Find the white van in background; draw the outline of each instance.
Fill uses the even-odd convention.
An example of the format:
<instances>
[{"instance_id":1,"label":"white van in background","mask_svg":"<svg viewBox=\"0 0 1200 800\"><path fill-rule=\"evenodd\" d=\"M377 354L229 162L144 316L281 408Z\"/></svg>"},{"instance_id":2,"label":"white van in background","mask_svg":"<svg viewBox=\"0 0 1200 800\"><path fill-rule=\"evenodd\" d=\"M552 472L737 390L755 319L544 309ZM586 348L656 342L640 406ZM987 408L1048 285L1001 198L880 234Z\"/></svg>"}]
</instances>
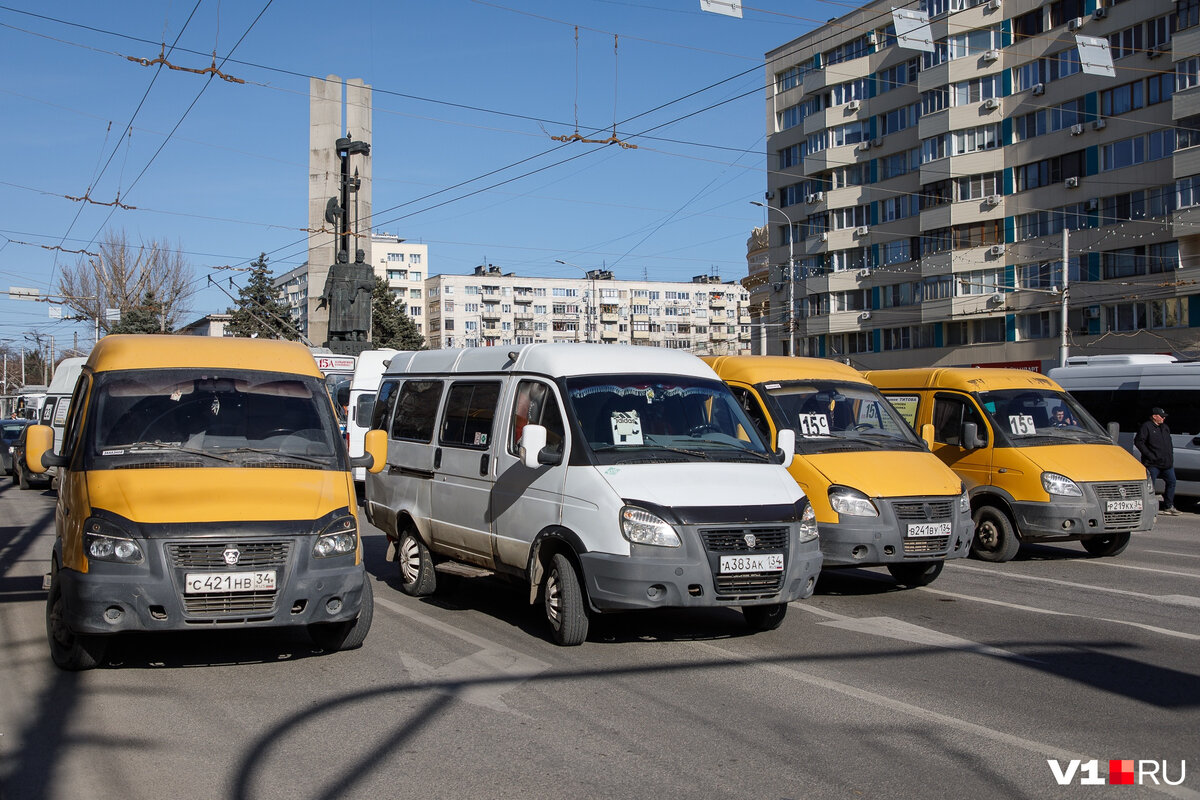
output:
<instances>
[{"instance_id":1,"label":"white van in background","mask_svg":"<svg viewBox=\"0 0 1200 800\"><path fill-rule=\"evenodd\" d=\"M86 357L68 357L59 362L47 389L45 402L41 410L40 420L41 424L52 427L54 434L54 453L61 453L64 429L70 402L77 380L87 359Z\"/></svg>"},{"instance_id":2,"label":"white van in background","mask_svg":"<svg viewBox=\"0 0 1200 800\"><path fill-rule=\"evenodd\" d=\"M815 514L803 491L785 468L794 454L795 436L791 428L780 431L778 453L765 443L726 385L699 358L683 351L624 345L539 343L520 346L404 352L393 356L380 384L372 427L388 432L387 469L367 477L364 503L369 519L389 537L388 559L399 563L400 589L411 596L429 595L437 586L436 564L446 561L474 566L526 586L531 604L540 598L556 644L577 646L586 639L589 619L594 613L670 607L740 607L748 626L759 631L778 627L790 601L811 596L822 564Z\"/></svg>"},{"instance_id":3,"label":"white van in background","mask_svg":"<svg viewBox=\"0 0 1200 800\"><path fill-rule=\"evenodd\" d=\"M371 417L381 377L390 359L401 351L393 349L363 350L358 356L350 383L346 407L346 434L348 450L351 458L363 455L365 434L370 428ZM360 484L365 480L366 468L356 466L353 470L354 480Z\"/></svg>"},{"instance_id":4,"label":"white van in background","mask_svg":"<svg viewBox=\"0 0 1200 800\"><path fill-rule=\"evenodd\" d=\"M1150 410L1157 405L1165 410L1174 445L1177 496L1200 498L1200 361L1180 361L1171 355L1153 354L1068 357L1066 366L1052 369L1046 375L1072 394L1101 424L1116 422L1120 430L1119 445L1137 454L1132 442L1138 430L1150 417Z\"/></svg>"}]
</instances>

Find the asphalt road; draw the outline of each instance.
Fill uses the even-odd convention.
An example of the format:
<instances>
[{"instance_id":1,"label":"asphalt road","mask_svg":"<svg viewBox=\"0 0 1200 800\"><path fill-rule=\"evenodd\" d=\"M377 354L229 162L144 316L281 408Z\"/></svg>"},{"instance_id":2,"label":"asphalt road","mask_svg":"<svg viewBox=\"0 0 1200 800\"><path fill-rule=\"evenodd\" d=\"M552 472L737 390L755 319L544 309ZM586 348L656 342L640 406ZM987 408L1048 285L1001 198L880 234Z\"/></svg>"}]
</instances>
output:
<instances>
[{"instance_id":1,"label":"asphalt road","mask_svg":"<svg viewBox=\"0 0 1200 800\"><path fill-rule=\"evenodd\" d=\"M377 602L373 630L360 651L321 654L300 631L207 632L126 638L114 644L105 667L85 673L60 673L50 662L45 637L42 581L53 537L53 494L0 484L0 797L145 800L169 798L477 798L654 797L819 798L1200 797L1200 514L1163 518L1116 559L1089 559L1078 544L1028 547L1011 563L953 562L930 588L901 591L882 569L826 574L812 599L793 604L780 630L750 635L737 611L668 612L600 618L583 646L561 649L550 643L542 616L521 591L488 578L443 577L438 595L422 601L401 594L378 531L364 536ZM1109 777L1109 759L1154 760L1176 786L1150 784L1118 787L1081 785L1078 770L1060 787L1048 758L1066 774L1073 759L1098 759L1097 777Z\"/></svg>"}]
</instances>

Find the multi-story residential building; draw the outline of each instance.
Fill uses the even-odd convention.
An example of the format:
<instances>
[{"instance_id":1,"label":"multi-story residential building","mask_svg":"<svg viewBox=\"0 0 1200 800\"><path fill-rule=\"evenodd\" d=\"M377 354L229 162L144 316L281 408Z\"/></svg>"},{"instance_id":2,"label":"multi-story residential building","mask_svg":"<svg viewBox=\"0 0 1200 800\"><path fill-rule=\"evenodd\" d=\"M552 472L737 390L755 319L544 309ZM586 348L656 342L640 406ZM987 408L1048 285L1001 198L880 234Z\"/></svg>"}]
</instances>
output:
<instances>
[{"instance_id":1,"label":"multi-story residential building","mask_svg":"<svg viewBox=\"0 0 1200 800\"><path fill-rule=\"evenodd\" d=\"M490 265L477 267L471 275L438 275L426 279L427 344L431 347L504 346L536 342L594 342L635 344L684 349L700 354L733 354L749 352L751 335L748 291L737 282L723 283L713 276L698 276L689 283L615 280L610 271L594 270L581 277L559 278L524 277Z\"/></svg>"},{"instance_id":2,"label":"multi-story residential building","mask_svg":"<svg viewBox=\"0 0 1200 800\"><path fill-rule=\"evenodd\" d=\"M1064 328L1071 354L1118 352L1195 352L1200 342L1200 0L1097 1L1082 0L921 0L930 19L932 50L908 49L895 33L891 3L873 2L767 54L768 185L771 277L767 323L769 352L787 353L790 327L796 353L841 358L866 368L936 364L1023 363L1044 368L1057 364ZM1104 40L1116 77L1090 74L1090 59L1081 60L1076 34Z\"/></svg>"},{"instance_id":3,"label":"multi-story residential building","mask_svg":"<svg viewBox=\"0 0 1200 800\"><path fill-rule=\"evenodd\" d=\"M375 274L386 281L398 304L417 325L422 335L428 335L424 312L425 296L425 279L428 273L428 245L408 242L399 237L388 234L372 234L372 257Z\"/></svg>"}]
</instances>

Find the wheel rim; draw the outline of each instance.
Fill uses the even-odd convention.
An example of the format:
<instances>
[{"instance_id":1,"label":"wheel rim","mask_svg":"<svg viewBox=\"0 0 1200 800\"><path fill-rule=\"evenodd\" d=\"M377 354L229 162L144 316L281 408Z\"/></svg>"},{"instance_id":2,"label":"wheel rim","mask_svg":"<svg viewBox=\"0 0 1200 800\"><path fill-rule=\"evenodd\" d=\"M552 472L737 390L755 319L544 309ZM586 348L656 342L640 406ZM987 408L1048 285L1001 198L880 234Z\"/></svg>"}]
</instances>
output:
<instances>
[{"instance_id":1,"label":"wheel rim","mask_svg":"<svg viewBox=\"0 0 1200 800\"><path fill-rule=\"evenodd\" d=\"M68 650L74 645L74 636L66 625L63 618L63 603L61 591L57 591L50 607L50 619L51 635L55 643L64 650Z\"/></svg>"},{"instance_id":2,"label":"wheel rim","mask_svg":"<svg viewBox=\"0 0 1200 800\"><path fill-rule=\"evenodd\" d=\"M547 617L552 626L556 629L560 626L562 617L562 602L558 571L553 568L546 579L545 592L545 608Z\"/></svg>"},{"instance_id":3,"label":"wheel rim","mask_svg":"<svg viewBox=\"0 0 1200 800\"><path fill-rule=\"evenodd\" d=\"M402 540L400 564L402 575L406 583L415 583L420 576L421 564L421 556L418 543L413 536L407 536Z\"/></svg>"},{"instance_id":4,"label":"wheel rim","mask_svg":"<svg viewBox=\"0 0 1200 800\"><path fill-rule=\"evenodd\" d=\"M992 550L997 547L999 538L999 532L997 527L991 520L982 520L977 525L975 533L975 537L980 549L987 550Z\"/></svg>"}]
</instances>

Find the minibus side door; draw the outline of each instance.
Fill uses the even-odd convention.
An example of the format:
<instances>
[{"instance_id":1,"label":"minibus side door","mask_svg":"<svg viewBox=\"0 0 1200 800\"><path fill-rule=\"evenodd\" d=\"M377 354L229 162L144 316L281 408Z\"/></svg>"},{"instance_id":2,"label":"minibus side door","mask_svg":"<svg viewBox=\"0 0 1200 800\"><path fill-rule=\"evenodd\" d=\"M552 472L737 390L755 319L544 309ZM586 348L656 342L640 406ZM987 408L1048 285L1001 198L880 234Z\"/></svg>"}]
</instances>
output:
<instances>
[{"instance_id":1,"label":"minibus side door","mask_svg":"<svg viewBox=\"0 0 1200 800\"><path fill-rule=\"evenodd\" d=\"M432 527L435 544L447 546L468 562L487 567L492 566L491 519L490 503L493 477L493 431L502 382L498 380L467 380L454 381L447 389L433 462L432 509Z\"/></svg>"},{"instance_id":2,"label":"minibus side door","mask_svg":"<svg viewBox=\"0 0 1200 800\"><path fill-rule=\"evenodd\" d=\"M994 438L983 415L969 396L950 392L938 392L934 395L930 420L934 426L934 440L931 451L963 479L969 489L975 486L991 484L992 459ZM965 447L963 439L964 425L969 422L975 423L983 446L972 449Z\"/></svg>"}]
</instances>

